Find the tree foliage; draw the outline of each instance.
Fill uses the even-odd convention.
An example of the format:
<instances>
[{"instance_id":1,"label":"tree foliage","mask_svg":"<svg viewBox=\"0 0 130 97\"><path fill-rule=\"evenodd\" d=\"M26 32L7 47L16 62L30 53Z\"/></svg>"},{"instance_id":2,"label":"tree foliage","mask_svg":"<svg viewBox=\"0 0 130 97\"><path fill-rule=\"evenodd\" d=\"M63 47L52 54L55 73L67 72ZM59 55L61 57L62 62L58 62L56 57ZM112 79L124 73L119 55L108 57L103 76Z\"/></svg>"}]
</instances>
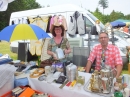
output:
<instances>
[{"instance_id":1,"label":"tree foliage","mask_svg":"<svg viewBox=\"0 0 130 97\"><path fill-rule=\"evenodd\" d=\"M39 4L34 0L16 0L14 1L10 3L9 2L8 9L6 11L0 12L0 30L1 30L5 27L9 25L9 21L11 13L13 12L27 10L31 9L40 8L41 7L40 4Z\"/></svg>"},{"instance_id":2,"label":"tree foliage","mask_svg":"<svg viewBox=\"0 0 130 97\"><path fill-rule=\"evenodd\" d=\"M16 0L13 2L9 3L8 9L6 11L2 12L0 12L0 30L1 30L5 27L9 25L9 21L11 13L13 12L26 10L38 8L42 7L39 5L41 4L39 4L34 0ZM102 14L98 8L96 8L94 12L91 12L92 11L88 10L90 12L100 20L104 24L108 22L111 22L118 19L125 19L130 20L130 14L126 15L125 15L121 12L117 12L114 10L109 14L111 15L106 15ZM100 0L99 3L103 9L107 8L108 7L108 3L107 0ZM50 6L48 5L47 5L48 7ZM44 7L46 6L41 6Z\"/></svg>"},{"instance_id":3,"label":"tree foliage","mask_svg":"<svg viewBox=\"0 0 130 97\"><path fill-rule=\"evenodd\" d=\"M117 19L124 19L124 14L120 12L116 12L113 10L110 14L110 21L113 21Z\"/></svg>"},{"instance_id":4,"label":"tree foliage","mask_svg":"<svg viewBox=\"0 0 130 97\"><path fill-rule=\"evenodd\" d=\"M124 19L130 20L130 14L126 15L125 14Z\"/></svg>"},{"instance_id":5,"label":"tree foliage","mask_svg":"<svg viewBox=\"0 0 130 97\"><path fill-rule=\"evenodd\" d=\"M98 3L103 9L103 15L104 13L104 9L108 7L108 0L99 0L99 3Z\"/></svg>"},{"instance_id":6,"label":"tree foliage","mask_svg":"<svg viewBox=\"0 0 130 97\"><path fill-rule=\"evenodd\" d=\"M111 22L118 19L125 19L130 20L130 14L126 15L125 15L121 12L117 12L114 10L109 14L111 15L103 15L97 7L96 10L94 12L88 11L90 12L95 16L104 24L108 23L106 22Z\"/></svg>"}]
</instances>

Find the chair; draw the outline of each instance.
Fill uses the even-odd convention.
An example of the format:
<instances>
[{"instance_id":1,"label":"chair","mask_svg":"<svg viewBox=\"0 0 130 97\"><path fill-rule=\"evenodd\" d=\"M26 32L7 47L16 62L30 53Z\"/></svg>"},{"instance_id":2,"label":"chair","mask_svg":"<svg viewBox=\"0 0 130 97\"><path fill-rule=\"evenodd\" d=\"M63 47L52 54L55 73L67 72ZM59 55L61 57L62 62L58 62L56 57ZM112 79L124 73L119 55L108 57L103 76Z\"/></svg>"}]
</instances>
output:
<instances>
[{"instance_id":1,"label":"chair","mask_svg":"<svg viewBox=\"0 0 130 97\"><path fill-rule=\"evenodd\" d=\"M70 46L72 52L66 57L69 59L66 59L72 61L73 53L73 47L82 47L84 42L82 41L84 41L83 38L68 38L68 39Z\"/></svg>"},{"instance_id":2,"label":"chair","mask_svg":"<svg viewBox=\"0 0 130 97\"><path fill-rule=\"evenodd\" d=\"M75 65L83 67L86 67L88 56L89 58L89 51L88 47L73 47L73 60L72 61ZM95 61L94 61L91 67L90 72L91 73L92 73L95 67Z\"/></svg>"},{"instance_id":3,"label":"chair","mask_svg":"<svg viewBox=\"0 0 130 97\"><path fill-rule=\"evenodd\" d=\"M87 60L89 56L89 54L88 47L73 47L73 60L72 60L75 65L85 67L87 62Z\"/></svg>"}]
</instances>

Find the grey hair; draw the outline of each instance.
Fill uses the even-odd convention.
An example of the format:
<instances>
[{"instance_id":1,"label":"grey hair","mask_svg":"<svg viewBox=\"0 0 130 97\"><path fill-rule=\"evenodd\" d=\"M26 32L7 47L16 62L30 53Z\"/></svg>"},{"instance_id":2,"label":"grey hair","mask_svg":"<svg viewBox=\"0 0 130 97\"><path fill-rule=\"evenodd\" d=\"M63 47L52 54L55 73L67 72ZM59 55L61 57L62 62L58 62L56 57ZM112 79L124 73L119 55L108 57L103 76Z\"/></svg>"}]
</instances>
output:
<instances>
[{"instance_id":1,"label":"grey hair","mask_svg":"<svg viewBox=\"0 0 130 97\"><path fill-rule=\"evenodd\" d=\"M104 32L100 32L99 37L101 33L102 34L107 34L105 35L109 36L108 33Z\"/></svg>"}]
</instances>

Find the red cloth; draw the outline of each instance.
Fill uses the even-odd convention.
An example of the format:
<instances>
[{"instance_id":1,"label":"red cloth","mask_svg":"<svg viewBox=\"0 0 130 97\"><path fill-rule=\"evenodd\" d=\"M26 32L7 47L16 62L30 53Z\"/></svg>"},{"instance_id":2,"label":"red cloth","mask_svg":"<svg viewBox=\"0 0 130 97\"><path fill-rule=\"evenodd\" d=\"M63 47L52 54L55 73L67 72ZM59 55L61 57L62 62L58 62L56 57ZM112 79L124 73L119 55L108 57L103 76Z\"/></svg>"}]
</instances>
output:
<instances>
[{"instance_id":1,"label":"red cloth","mask_svg":"<svg viewBox=\"0 0 130 97\"><path fill-rule=\"evenodd\" d=\"M107 49L105 51L105 64L110 66L112 68L116 67L115 66L120 64L123 65L122 63L122 59L120 55L119 49L115 46L111 44L108 44ZM95 46L91 52L91 53L88 59L88 61L89 59L92 63L96 57L96 65L95 69L100 70L101 59L102 49L101 44L100 43L99 45Z\"/></svg>"}]
</instances>

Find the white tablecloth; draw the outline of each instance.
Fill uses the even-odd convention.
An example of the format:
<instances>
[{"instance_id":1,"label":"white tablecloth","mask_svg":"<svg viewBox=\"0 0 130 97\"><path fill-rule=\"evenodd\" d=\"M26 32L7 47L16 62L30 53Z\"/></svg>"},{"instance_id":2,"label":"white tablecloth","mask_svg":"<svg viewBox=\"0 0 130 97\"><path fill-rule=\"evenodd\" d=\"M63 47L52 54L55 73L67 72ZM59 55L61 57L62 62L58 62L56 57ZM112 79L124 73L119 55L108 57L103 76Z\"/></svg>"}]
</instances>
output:
<instances>
[{"instance_id":1,"label":"white tablecloth","mask_svg":"<svg viewBox=\"0 0 130 97\"><path fill-rule=\"evenodd\" d=\"M69 87L65 86L61 89L59 87L62 85L60 84L52 83L48 83L45 81L39 81L38 78L32 78L28 77L29 83L30 86L34 89L42 92L47 93L53 96L54 97L103 97L96 94L88 92L85 91L83 87L79 90L78 89L76 86L72 91ZM91 74L82 72L79 72L79 75L85 76L85 83L88 81L91 76Z\"/></svg>"}]
</instances>

